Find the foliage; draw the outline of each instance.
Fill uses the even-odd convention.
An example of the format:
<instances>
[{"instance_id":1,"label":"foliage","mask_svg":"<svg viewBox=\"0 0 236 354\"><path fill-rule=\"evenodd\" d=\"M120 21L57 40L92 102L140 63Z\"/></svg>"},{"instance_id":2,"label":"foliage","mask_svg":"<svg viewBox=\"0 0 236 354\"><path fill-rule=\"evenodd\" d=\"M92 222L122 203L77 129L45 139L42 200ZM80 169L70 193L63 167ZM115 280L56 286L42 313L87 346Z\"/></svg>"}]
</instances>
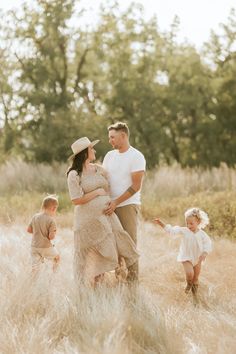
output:
<instances>
[{"instance_id":1,"label":"foliage","mask_svg":"<svg viewBox=\"0 0 236 354\"><path fill-rule=\"evenodd\" d=\"M189 43L178 43L176 39L179 25L178 17L174 20L168 32L163 33L159 30L157 19L144 20L143 8L136 2L122 12L116 2L106 3L101 7L98 21L92 26L86 28L83 24L83 10L79 0L65 0L44 1L35 0L31 6L25 4L21 11L9 13L1 19L0 28L3 40L0 52L0 63L4 73L0 78L1 89L0 93L1 137L0 147L3 160L14 154L21 156L28 161L46 162L65 161L70 154L70 145L79 136L88 135L91 139L99 137L102 141L98 149L98 156L102 157L109 148L106 128L112 121L123 120L129 124L131 132L131 143L145 154L149 168L162 163L171 164L176 161L183 166L219 166L222 161L233 167L236 161L235 112L236 73L235 58L236 24L235 10L231 11L228 22L222 26L223 34L212 33L212 37L205 47L205 51L200 53Z\"/></svg>"},{"instance_id":2,"label":"foliage","mask_svg":"<svg viewBox=\"0 0 236 354\"><path fill-rule=\"evenodd\" d=\"M150 220L158 216L162 218L168 223L175 223L180 225L184 225L184 213L188 208L195 207L201 208L209 214L210 224L207 231L214 236L225 237L236 239L236 173L234 169L230 169L223 165L219 168L208 169L196 168L181 169L179 165L170 167L163 167L149 172L146 177L142 192L142 214L145 220Z\"/></svg>"},{"instance_id":3,"label":"foliage","mask_svg":"<svg viewBox=\"0 0 236 354\"><path fill-rule=\"evenodd\" d=\"M164 219L166 223L177 223L183 226L185 225L184 217L184 213L188 208L195 207L199 207L208 213L210 220L210 224L205 231L213 236L226 237L232 239L236 239L236 192L216 192L214 193L199 193L184 197L176 197L172 199L159 201L157 196L155 203L146 201L146 203L143 203L142 210L143 217L147 220L152 220L153 218L158 216Z\"/></svg>"}]
</instances>

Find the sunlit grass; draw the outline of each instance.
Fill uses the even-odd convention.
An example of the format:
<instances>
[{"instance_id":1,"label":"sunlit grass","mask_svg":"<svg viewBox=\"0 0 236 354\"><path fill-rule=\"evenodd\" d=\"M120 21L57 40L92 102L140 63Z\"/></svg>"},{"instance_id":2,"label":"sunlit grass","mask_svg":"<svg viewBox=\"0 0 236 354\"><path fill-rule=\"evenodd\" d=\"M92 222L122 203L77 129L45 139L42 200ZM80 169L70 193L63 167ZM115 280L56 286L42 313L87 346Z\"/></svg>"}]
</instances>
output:
<instances>
[{"instance_id":1,"label":"sunlit grass","mask_svg":"<svg viewBox=\"0 0 236 354\"><path fill-rule=\"evenodd\" d=\"M143 193L149 200L156 199L160 200L191 195L202 192L236 191L236 170L223 164L218 168L207 169L197 168L182 168L178 165L170 166L163 166L147 172L143 188ZM19 193L23 191L35 191L52 193L67 192L66 176L67 164L61 164L56 163L51 165L39 164L29 164L20 160L12 160L0 166L0 176L1 180L0 189L0 195Z\"/></svg>"},{"instance_id":2,"label":"sunlit grass","mask_svg":"<svg viewBox=\"0 0 236 354\"><path fill-rule=\"evenodd\" d=\"M232 239L236 237L236 170L228 168L226 165L209 170L195 169L183 169L177 165L170 167L161 167L152 171L148 171L145 177L142 193L142 211L143 217L147 220L151 220L154 216L159 216L169 222L176 222L180 224L184 223L183 216L185 209L194 206L200 207L209 213L210 221L210 226L207 230L212 234L218 236L226 236ZM17 160L8 162L7 164L0 167L0 202L1 206L0 217L0 222L7 224L19 221L27 223L32 214L39 210L43 197L48 193L56 193L59 197L59 216L58 220L61 226L68 227L72 224L72 217L68 216L73 207L69 198L68 193L65 173L67 168L66 164L51 166L41 164L35 165L31 165L21 161Z\"/></svg>"},{"instance_id":3,"label":"sunlit grass","mask_svg":"<svg viewBox=\"0 0 236 354\"><path fill-rule=\"evenodd\" d=\"M184 225L184 211L191 207L198 207L203 209L209 214L210 220L210 225L207 231L216 236L222 236L236 239L236 169L231 169L224 165L219 168L214 168L210 170L194 169L181 169L179 166L165 167L147 173L142 193L142 214L146 220L150 220L157 216L161 217L167 222L173 222Z\"/></svg>"},{"instance_id":4,"label":"sunlit grass","mask_svg":"<svg viewBox=\"0 0 236 354\"><path fill-rule=\"evenodd\" d=\"M66 166L30 165L17 160L0 168L0 208L0 353L8 354L29 353L40 354L44 353L123 354L135 354L222 353L235 354L236 306L235 293L236 243L221 236L235 237L235 171L224 166L210 171L184 170L179 167L163 167L147 173L143 188L143 203L142 210L143 218L149 221L157 215L169 222L183 224L183 211L190 206L200 206L209 213L211 224L207 231L210 235L214 235L213 244L213 251L202 268L199 292L199 303L196 304L191 296L184 293L185 281L181 263L177 263L176 256L180 241L178 237L170 237L156 226L142 221L139 226L140 276L140 284L136 291L131 291L124 285L119 286L116 282L113 274L106 275L104 287L94 290L76 287L73 276L73 207L68 196L65 174ZM27 224L33 213L39 210L42 199L48 193L57 193L59 197L59 209L56 219L58 226L56 245L61 255L61 263L57 274L52 274L50 263L45 263L38 279L33 281L31 277L30 249L31 235L26 233Z\"/></svg>"},{"instance_id":5,"label":"sunlit grass","mask_svg":"<svg viewBox=\"0 0 236 354\"><path fill-rule=\"evenodd\" d=\"M171 199L179 197L193 196L196 194L203 192L209 194L221 191L232 191L236 192L236 170L228 167L223 163L219 168L206 169L200 168L182 168L178 165L161 167L151 171L148 171L143 188L143 195L145 199L151 202Z\"/></svg>"},{"instance_id":6,"label":"sunlit grass","mask_svg":"<svg viewBox=\"0 0 236 354\"><path fill-rule=\"evenodd\" d=\"M0 165L0 176L1 180L0 187L0 195L4 196L10 194L10 195L22 193L24 191L28 191L33 192L37 191L47 193L53 193L62 192L67 190L66 177L66 172L67 166L64 164L60 164L62 165L56 163L51 165L39 164L29 164L21 160L15 160L7 161L4 165Z\"/></svg>"},{"instance_id":7,"label":"sunlit grass","mask_svg":"<svg viewBox=\"0 0 236 354\"><path fill-rule=\"evenodd\" d=\"M56 245L61 254L62 259L58 274L53 274L49 263L44 264L39 279L33 281L30 276L30 235L26 234L24 226L18 224L0 227L1 252L0 265L1 280L0 293L0 352L12 354L19 353L97 353L138 354L161 353L165 354L180 353L225 353L233 354L236 346L235 334L236 324L236 302L235 298L236 282L234 274L236 245L229 240L221 239L214 241L214 249L204 265L200 276L199 303L195 304L192 297L184 293L185 281L182 266L175 261L179 242L178 237L171 238L154 225L141 223L139 229L140 271L140 286L133 292L123 285L118 287L112 275L107 275L104 286L94 291L83 288L76 288L73 277L73 233L71 229L59 228Z\"/></svg>"}]
</instances>

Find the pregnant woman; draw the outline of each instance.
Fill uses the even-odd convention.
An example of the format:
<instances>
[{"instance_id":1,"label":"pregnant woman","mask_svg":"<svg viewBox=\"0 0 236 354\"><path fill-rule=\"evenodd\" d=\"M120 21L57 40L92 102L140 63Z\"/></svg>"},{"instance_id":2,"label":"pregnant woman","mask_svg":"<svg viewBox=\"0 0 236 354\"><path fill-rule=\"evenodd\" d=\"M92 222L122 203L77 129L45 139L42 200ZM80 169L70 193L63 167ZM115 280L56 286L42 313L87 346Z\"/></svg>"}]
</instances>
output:
<instances>
[{"instance_id":1,"label":"pregnant woman","mask_svg":"<svg viewBox=\"0 0 236 354\"><path fill-rule=\"evenodd\" d=\"M74 221L74 245L75 249L74 256L74 269L76 279L95 286L101 279L104 273L118 268L121 260L125 260L126 266L128 267L135 263L139 257L136 248L135 244L129 235L122 227L118 218L115 213L109 216L104 214L104 210L110 201L109 192L109 186L106 175L106 171L99 165L92 163L95 159L95 152L94 145L100 141L98 140L91 142L86 136L75 141L71 146L73 153L71 157L72 163L67 172L67 179L70 197L75 206Z\"/></svg>"}]
</instances>

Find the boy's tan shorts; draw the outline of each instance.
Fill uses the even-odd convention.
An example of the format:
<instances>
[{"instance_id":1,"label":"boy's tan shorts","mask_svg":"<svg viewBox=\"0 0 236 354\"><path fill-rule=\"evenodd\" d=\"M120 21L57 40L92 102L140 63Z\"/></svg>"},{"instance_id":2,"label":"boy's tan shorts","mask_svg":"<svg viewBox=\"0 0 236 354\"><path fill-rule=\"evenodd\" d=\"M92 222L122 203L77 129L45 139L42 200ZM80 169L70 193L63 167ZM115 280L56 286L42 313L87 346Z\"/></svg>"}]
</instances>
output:
<instances>
[{"instance_id":1,"label":"boy's tan shorts","mask_svg":"<svg viewBox=\"0 0 236 354\"><path fill-rule=\"evenodd\" d=\"M31 247L31 253L32 263L32 267L36 267L40 265L42 263L44 263L44 259L54 260L55 258L55 257L59 256L59 254L57 250L54 246L46 248L41 248Z\"/></svg>"}]
</instances>

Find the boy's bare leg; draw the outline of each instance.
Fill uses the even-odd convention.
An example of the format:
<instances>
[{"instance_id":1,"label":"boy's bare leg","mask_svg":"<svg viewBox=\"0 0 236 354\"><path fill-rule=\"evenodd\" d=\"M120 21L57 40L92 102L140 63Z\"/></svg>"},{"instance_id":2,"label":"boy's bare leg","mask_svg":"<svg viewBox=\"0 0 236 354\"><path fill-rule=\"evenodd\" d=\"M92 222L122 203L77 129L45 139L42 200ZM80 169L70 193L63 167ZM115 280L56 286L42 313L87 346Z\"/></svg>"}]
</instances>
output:
<instances>
[{"instance_id":1,"label":"boy's bare leg","mask_svg":"<svg viewBox=\"0 0 236 354\"><path fill-rule=\"evenodd\" d=\"M32 267L31 274L34 279L38 274L40 270L40 266L44 263L44 259L41 255L37 253L33 253L32 256Z\"/></svg>"},{"instance_id":2,"label":"boy's bare leg","mask_svg":"<svg viewBox=\"0 0 236 354\"><path fill-rule=\"evenodd\" d=\"M53 260L53 272L56 272L57 271L60 260L60 256L58 254Z\"/></svg>"},{"instance_id":3,"label":"boy's bare leg","mask_svg":"<svg viewBox=\"0 0 236 354\"><path fill-rule=\"evenodd\" d=\"M37 265L33 265L32 268L31 272L32 278L34 278L38 275L40 268L40 266L39 265L35 266Z\"/></svg>"}]
</instances>

